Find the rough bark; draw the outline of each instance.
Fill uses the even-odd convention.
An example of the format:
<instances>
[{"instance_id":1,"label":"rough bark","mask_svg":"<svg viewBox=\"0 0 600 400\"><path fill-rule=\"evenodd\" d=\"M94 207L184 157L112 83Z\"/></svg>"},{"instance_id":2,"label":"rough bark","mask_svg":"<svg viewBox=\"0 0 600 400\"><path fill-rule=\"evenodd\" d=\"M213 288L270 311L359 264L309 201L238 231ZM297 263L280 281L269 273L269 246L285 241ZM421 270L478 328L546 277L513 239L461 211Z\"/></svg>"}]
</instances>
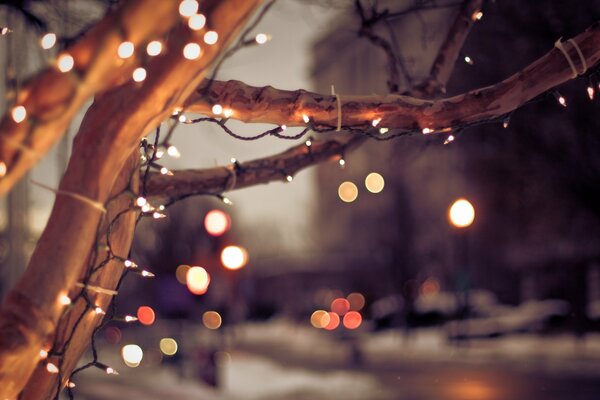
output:
<instances>
[{"instance_id":1,"label":"rough bark","mask_svg":"<svg viewBox=\"0 0 600 400\"><path fill-rule=\"evenodd\" d=\"M0 195L5 194L62 136L73 118L87 100L96 93L115 86L130 78L133 69L141 60L143 52L137 52L138 56L123 60L116 56L119 44L126 40L131 41L137 47L166 34L179 19L177 10L178 0L133 0L122 3L121 7L101 20L84 36L78 42L66 49L65 53L72 55L75 61L75 67L70 72L62 73L54 66L50 66L29 80L23 87L19 94L16 105L23 105L27 111L27 118L21 123L14 122L8 111L0 123L0 161L5 163L8 172L0 180Z\"/></svg>"},{"instance_id":2,"label":"rough bark","mask_svg":"<svg viewBox=\"0 0 600 400\"><path fill-rule=\"evenodd\" d=\"M63 192L74 193L101 203L106 202L116 177L130 154L135 150L141 137L172 113L200 83L208 69L259 5L261 0L203 1L203 12L212 28L220 34L219 42L212 46L205 46L203 56L197 60L186 60L182 54L183 45L191 41L199 41L202 34L181 26L171 33L167 42L168 54L157 58L147 65L148 77L141 85L131 82L98 97L88 112L76 139L71 160L59 188ZM29 265L22 278L8 295L0 311L0 398L13 398L20 392L39 360L39 352L52 338L63 309L58 300L61 294L71 291L82 273L86 258L95 242L95 238L101 213L96 209L70 195L59 195L56 201L47 226L33 254Z\"/></svg>"},{"instance_id":3,"label":"rough bark","mask_svg":"<svg viewBox=\"0 0 600 400\"><path fill-rule=\"evenodd\" d=\"M370 127L372 120L382 118L378 126L406 131L421 131L426 128L432 131L444 130L450 127L459 127L500 117L520 107L530 100L571 79L573 72L563 54L554 47L551 51L514 75L494 85L473 90L463 94L439 100L425 100L402 95L341 96L341 115L343 128L365 129ZM303 90L289 91L266 87L253 87L238 81L211 82L209 92L205 97L201 88L187 102L186 109L212 116L211 105L217 103L234 110L231 118L247 122L260 122L291 126L304 126L303 115L309 116L313 125L318 128L333 128L337 126L338 113L335 96L314 93ZM600 59L600 23L595 23L584 32L573 38L583 53L588 67L594 67ZM579 72L582 68L581 62L574 48L567 42L566 47Z\"/></svg>"}]
</instances>

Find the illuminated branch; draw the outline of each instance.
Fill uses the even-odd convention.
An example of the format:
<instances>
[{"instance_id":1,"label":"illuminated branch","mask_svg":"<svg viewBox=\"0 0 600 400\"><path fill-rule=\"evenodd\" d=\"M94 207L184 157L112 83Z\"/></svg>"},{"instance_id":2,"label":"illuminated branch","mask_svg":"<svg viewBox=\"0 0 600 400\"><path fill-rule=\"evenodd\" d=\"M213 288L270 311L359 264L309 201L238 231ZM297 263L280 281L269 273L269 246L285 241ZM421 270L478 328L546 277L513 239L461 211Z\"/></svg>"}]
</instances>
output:
<instances>
[{"instance_id":1,"label":"illuminated branch","mask_svg":"<svg viewBox=\"0 0 600 400\"><path fill-rule=\"evenodd\" d=\"M171 203L181 198L203 194L220 194L226 191L277 181L289 181L298 171L321 162L338 160L348 152L357 147L367 139L363 136L352 135L348 140L323 140L311 139L306 143L295 146L280 154L243 163L238 163L227 166L206 169L173 171L173 176L164 175L156 173L151 174L146 187L148 197L157 197L166 202Z\"/></svg>"},{"instance_id":2,"label":"illuminated branch","mask_svg":"<svg viewBox=\"0 0 600 400\"><path fill-rule=\"evenodd\" d=\"M313 93L303 90L292 91L280 90L269 87L253 87L237 81L213 82L206 97L201 96L201 88L187 102L186 109L211 116L212 104L220 104L233 110L232 118L247 122L260 122L291 126L305 126L303 115L308 116L316 129L335 128L339 116L344 128L364 129L369 127L373 120L380 119L378 126L410 132L424 131L429 132L441 131L451 127L462 126L496 119L520 107L530 100L571 79L573 72L563 54L557 48L551 51L518 73L495 85L477 89L457 96L438 100L424 100L401 95L371 96L341 96L342 112L338 114L335 96ZM596 23L573 39L582 51L588 67L594 66L600 58L600 24ZM579 72L583 66L575 49L567 42L565 46Z\"/></svg>"},{"instance_id":3,"label":"illuminated branch","mask_svg":"<svg viewBox=\"0 0 600 400\"><path fill-rule=\"evenodd\" d=\"M72 69L62 73L57 66L48 67L27 82L20 91L15 107L24 107L26 114L21 122L16 122L9 110L0 123L0 162L4 163L3 169L7 174L0 179L0 194L5 194L63 135L75 115L86 101L95 94L117 85L130 79L133 68L140 62L142 57L131 57L125 60L117 57L118 46L125 41L131 41L136 48L167 33L178 20L177 2L160 0L133 0L126 2L115 12L108 15L94 26L90 31L75 44L59 54L59 60L65 55L64 61L72 60ZM70 65L67 61L63 66L63 71Z\"/></svg>"}]
</instances>

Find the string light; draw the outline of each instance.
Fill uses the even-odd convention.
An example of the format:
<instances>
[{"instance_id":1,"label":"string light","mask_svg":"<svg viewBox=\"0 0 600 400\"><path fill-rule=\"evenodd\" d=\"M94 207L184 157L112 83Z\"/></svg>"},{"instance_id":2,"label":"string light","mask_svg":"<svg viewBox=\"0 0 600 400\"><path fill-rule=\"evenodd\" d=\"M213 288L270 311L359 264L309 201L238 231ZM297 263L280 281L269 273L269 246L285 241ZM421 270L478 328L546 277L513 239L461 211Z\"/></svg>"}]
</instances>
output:
<instances>
[{"instance_id":1,"label":"string light","mask_svg":"<svg viewBox=\"0 0 600 400\"><path fill-rule=\"evenodd\" d=\"M50 362L49 361L46 365L46 369L49 373L54 374L58 374L59 370L58 367L54 364Z\"/></svg>"},{"instance_id":2,"label":"string light","mask_svg":"<svg viewBox=\"0 0 600 400\"><path fill-rule=\"evenodd\" d=\"M119 374L116 370L111 367L99 362L95 362L94 365L96 367L100 369L105 371L106 374L111 375L119 375Z\"/></svg>"},{"instance_id":3,"label":"string light","mask_svg":"<svg viewBox=\"0 0 600 400\"><path fill-rule=\"evenodd\" d=\"M107 313L101 308L102 307L97 306L94 308L94 312L98 315L103 315Z\"/></svg>"},{"instance_id":4,"label":"string light","mask_svg":"<svg viewBox=\"0 0 600 400\"><path fill-rule=\"evenodd\" d=\"M142 212L149 212L153 209L151 205L149 204L144 204L141 208Z\"/></svg>"},{"instance_id":5,"label":"string light","mask_svg":"<svg viewBox=\"0 0 600 400\"><path fill-rule=\"evenodd\" d=\"M483 16L483 13L480 9L472 14L472 20L475 21L481 20Z\"/></svg>"},{"instance_id":6,"label":"string light","mask_svg":"<svg viewBox=\"0 0 600 400\"><path fill-rule=\"evenodd\" d=\"M227 108L223 110L223 114L226 118L230 118L233 114L233 110L231 108Z\"/></svg>"},{"instance_id":7,"label":"string light","mask_svg":"<svg viewBox=\"0 0 600 400\"><path fill-rule=\"evenodd\" d=\"M390 130L387 128L380 128L379 131L379 133L383 135L384 134L388 132Z\"/></svg>"},{"instance_id":8,"label":"string light","mask_svg":"<svg viewBox=\"0 0 600 400\"><path fill-rule=\"evenodd\" d=\"M153 41L152 41L147 44L146 51L149 56L155 56L159 55L162 51L162 42L158 41L159 40L155 40Z\"/></svg>"},{"instance_id":9,"label":"string light","mask_svg":"<svg viewBox=\"0 0 600 400\"><path fill-rule=\"evenodd\" d=\"M211 110L213 114L218 115L222 114L223 110L223 108L220 104L216 104L214 105L213 105Z\"/></svg>"},{"instance_id":10,"label":"string light","mask_svg":"<svg viewBox=\"0 0 600 400\"><path fill-rule=\"evenodd\" d=\"M142 207L147 204L147 199L143 197L138 197L136 200L136 205L140 207ZM125 266L128 267L129 267L135 264L129 260L126 260L125 262Z\"/></svg>"},{"instance_id":11,"label":"string light","mask_svg":"<svg viewBox=\"0 0 600 400\"><path fill-rule=\"evenodd\" d=\"M449 135L444 142L445 146L446 145L454 141L455 139L455 138L453 135Z\"/></svg>"},{"instance_id":12,"label":"string light","mask_svg":"<svg viewBox=\"0 0 600 400\"><path fill-rule=\"evenodd\" d=\"M134 316L128 315L127 314L124 318L124 321L127 322L134 322L138 320L138 318Z\"/></svg>"},{"instance_id":13,"label":"string light","mask_svg":"<svg viewBox=\"0 0 600 400\"><path fill-rule=\"evenodd\" d=\"M590 84L587 88L587 93L590 100L593 100L594 98L595 91L593 86L590 82Z\"/></svg>"},{"instance_id":14,"label":"string light","mask_svg":"<svg viewBox=\"0 0 600 400\"><path fill-rule=\"evenodd\" d=\"M286 179L288 182L292 182L293 181L293 177L290 175L288 175L287 174Z\"/></svg>"},{"instance_id":15,"label":"string light","mask_svg":"<svg viewBox=\"0 0 600 400\"><path fill-rule=\"evenodd\" d=\"M344 157L340 158L338 162L340 166L341 167L343 168L346 164L346 162L344 158L342 158Z\"/></svg>"},{"instance_id":16,"label":"string light","mask_svg":"<svg viewBox=\"0 0 600 400\"><path fill-rule=\"evenodd\" d=\"M183 114L178 117L179 122L184 123L188 122L187 121L187 117Z\"/></svg>"},{"instance_id":17,"label":"string light","mask_svg":"<svg viewBox=\"0 0 600 400\"><path fill-rule=\"evenodd\" d=\"M281 125L280 127L281 131L285 131L287 129L287 125L283 124L285 125Z\"/></svg>"},{"instance_id":18,"label":"string light","mask_svg":"<svg viewBox=\"0 0 600 400\"><path fill-rule=\"evenodd\" d=\"M174 174L169 169L165 167L161 167L160 172L163 175L173 176Z\"/></svg>"},{"instance_id":19,"label":"string light","mask_svg":"<svg viewBox=\"0 0 600 400\"><path fill-rule=\"evenodd\" d=\"M190 17L197 13L199 6L198 2L195 0L182 0L179 6L179 12L181 16L186 17Z\"/></svg>"},{"instance_id":20,"label":"string light","mask_svg":"<svg viewBox=\"0 0 600 400\"><path fill-rule=\"evenodd\" d=\"M72 302L69 296L65 294L61 294L59 297L59 303L62 305L67 306L71 304Z\"/></svg>"},{"instance_id":21,"label":"string light","mask_svg":"<svg viewBox=\"0 0 600 400\"><path fill-rule=\"evenodd\" d=\"M7 167L5 162L0 161L0 177L1 177L5 176L7 172Z\"/></svg>"},{"instance_id":22,"label":"string light","mask_svg":"<svg viewBox=\"0 0 600 400\"><path fill-rule=\"evenodd\" d=\"M56 43L57 39L56 34L52 33L46 33L40 40L40 44L43 49L47 50L52 48Z\"/></svg>"},{"instance_id":23,"label":"string light","mask_svg":"<svg viewBox=\"0 0 600 400\"><path fill-rule=\"evenodd\" d=\"M160 219L168 217L166 216L168 215L158 212L155 211L152 216L153 216L154 219Z\"/></svg>"},{"instance_id":24,"label":"string light","mask_svg":"<svg viewBox=\"0 0 600 400\"><path fill-rule=\"evenodd\" d=\"M377 126L381 121L383 119L379 118L375 118L377 119L373 119L371 123L373 127L377 127Z\"/></svg>"},{"instance_id":25,"label":"string light","mask_svg":"<svg viewBox=\"0 0 600 400\"><path fill-rule=\"evenodd\" d=\"M307 147L311 147L312 146L312 142L309 138L308 140L306 140L305 144Z\"/></svg>"},{"instance_id":26,"label":"string light","mask_svg":"<svg viewBox=\"0 0 600 400\"><path fill-rule=\"evenodd\" d=\"M5 35L11 32L13 32L7 27L2 27L2 29L0 31L0 35Z\"/></svg>"},{"instance_id":27,"label":"string light","mask_svg":"<svg viewBox=\"0 0 600 400\"><path fill-rule=\"evenodd\" d=\"M558 91L555 90L551 92L561 106L566 107L567 107L566 100Z\"/></svg>"},{"instance_id":28,"label":"string light","mask_svg":"<svg viewBox=\"0 0 600 400\"><path fill-rule=\"evenodd\" d=\"M188 21L188 25L190 29L195 30L199 30L203 28L205 26L206 22L206 17L202 14L195 14L190 17Z\"/></svg>"},{"instance_id":29,"label":"string light","mask_svg":"<svg viewBox=\"0 0 600 400\"><path fill-rule=\"evenodd\" d=\"M119 57L123 59L126 59L130 57L134 54L134 45L132 42L128 41L123 41L119 46L117 52Z\"/></svg>"},{"instance_id":30,"label":"string light","mask_svg":"<svg viewBox=\"0 0 600 400\"><path fill-rule=\"evenodd\" d=\"M68 382L67 380L67 386L72 389L72 388L76 387L76 384L73 382L69 380Z\"/></svg>"},{"instance_id":31,"label":"string light","mask_svg":"<svg viewBox=\"0 0 600 400\"><path fill-rule=\"evenodd\" d=\"M43 349L41 351L40 349L39 355L42 360L46 359L48 356L48 351L47 351Z\"/></svg>"},{"instance_id":32,"label":"string light","mask_svg":"<svg viewBox=\"0 0 600 400\"><path fill-rule=\"evenodd\" d=\"M63 72L64 73L68 72L73 69L74 65L74 61L73 57L69 54L65 53L60 55L57 60L57 64L59 71Z\"/></svg>"},{"instance_id":33,"label":"string light","mask_svg":"<svg viewBox=\"0 0 600 400\"><path fill-rule=\"evenodd\" d=\"M506 116L508 117L504 118L503 123L503 128L508 128L510 121L510 116Z\"/></svg>"},{"instance_id":34,"label":"string light","mask_svg":"<svg viewBox=\"0 0 600 400\"><path fill-rule=\"evenodd\" d=\"M465 56L464 59L464 60L467 64L472 65L474 64L474 60L469 56Z\"/></svg>"},{"instance_id":35,"label":"string light","mask_svg":"<svg viewBox=\"0 0 600 400\"><path fill-rule=\"evenodd\" d=\"M190 60L194 60L200 57L201 55L201 50L200 46L196 43L191 42L185 45L183 49L183 54L186 59Z\"/></svg>"},{"instance_id":36,"label":"string light","mask_svg":"<svg viewBox=\"0 0 600 400\"><path fill-rule=\"evenodd\" d=\"M147 75L147 73L145 69L141 67L137 67L133 72L132 77L135 82L141 82L145 80Z\"/></svg>"},{"instance_id":37,"label":"string light","mask_svg":"<svg viewBox=\"0 0 600 400\"><path fill-rule=\"evenodd\" d=\"M222 197L222 200L224 204L228 205L232 205L233 203L230 199L226 197Z\"/></svg>"},{"instance_id":38,"label":"string light","mask_svg":"<svg viewBox=\"0 0 600 400\"><path fill-rule=\"evenodd\" d=\"M172 157L175 158L179 158L181 155L177 148L175 146L171 145L167 148L167 154Z\"/></svg>"},{"instance_id":39,"label":"string light","mask_svg":"<svg viewBox=\"0 0 600 400\"><path fill-rule=\"evenodd\" d=\"M164 154L164 151L159 149L155 153L155 158L158 159L162 158Z\"/></svg>"},{"instance_id":40,"label":"string light","mask_svg":"<svg viewBox=\"0 0 600 400\"><path fill-rule=\"evenodd\" d=\"M423 134L429 134L433 132L433 130L429 128L423 128L422 131Z\"/></svg>"},{"instance_id":41,"label":"string light","mask_svg":"<svg viewBox=\"0 0 600 400\"><path fill-rule=\"evenodd\" d=\"M205 43L209 45L213 45L217 43L218 39L218 33L215 31L209 31L205 33L203 39Z\"/></svg>"},{"instance_id":42,"label":"string light","mask_svg":"<svg viewBox=\"0 0 600 400\"><path fill-rule=\"evenodd\" d=\"M260 45L265 43L270 40L270 37L267 35L263 33L260 33L256 35L255 39L256 43Z\"/></svg>"},{"instance_id":43,"label":"string light","mask_svg":"<svg viewBox=\"0 0 600 400\"><path fill-rule=\"evenodd\" d=\"M310 117L308 115L304 114L303 113L302 118L304 122L304 123L308 124L310 121Z\"/></svg>"},{"instance_id":44,"label":"string light","mask_svg":"<svg viewBox=\"0 0 600 400\"><path fill-rule=\"evenodd\" d=\"M21 105L21 106L14 107L11 112L12 119L17 123L20 123L25 120L27 113L25 107Z\"/></svg>"}]
</instances>

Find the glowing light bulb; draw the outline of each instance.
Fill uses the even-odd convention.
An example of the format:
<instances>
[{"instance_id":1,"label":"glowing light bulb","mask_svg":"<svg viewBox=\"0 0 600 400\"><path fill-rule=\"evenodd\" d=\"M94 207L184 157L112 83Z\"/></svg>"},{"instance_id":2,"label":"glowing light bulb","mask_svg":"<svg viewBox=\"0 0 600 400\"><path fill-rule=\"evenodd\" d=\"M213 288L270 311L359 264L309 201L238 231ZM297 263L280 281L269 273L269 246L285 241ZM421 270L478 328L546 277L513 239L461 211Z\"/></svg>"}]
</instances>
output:
<instances>
[{"instance_id":1,"label":"glowing light bulb","mask_svg":"<svg viewBox=\"0 0 600 400\"><path fill-rule=\"evenodd\" d=\"M229 198L225 197L223 197L222 200L224 204L228 205L232 205L233 203Z\"/></svg>"},{"instance_id":2,"label":"glowing light bulb","mask_svg":"<svg viewBox=\"0 0 600 400\"><path fill-rule=\"evenodd\" d=\"M138 197L136 200L136 205L140 207L142 207L147 204L147 199L143 197ZM125 262L125 266L129 267L128 263L131 263L131 261L127 260Z\"/></svg>"},{"instance_id":3,"label":"glowing light bulb","mask_svg":"<svg viewBox=\"0 0 600 400\"><path fill-rule=\"evenodd\" d=\"M481 20L483 16L483 12L480 10L476 10L472 15L472 20L475 21Z\"/></svg>"},{"instance_id":4,"label":"glowing light bulb","mask_svg":"<svg viewBox=\"0 0 600 400\"><path fill-rule=\"evenodd\" d=\"M177 353L178 348L178 344L177 343L174 339L170 338L162 338L159 343L159 347L162 353L168 356L172 356Z\"/></svg>"},{"instance_id":5,"label":"glowing light bulb","mask_svg":"<svg viewBox=\"0 0 600 400\"><path fill-rule=\"evenodd\" d=\"M7 27L2 27L0 31L0 35L5 35L12 31Z\"/></svg>"},{"instance_id":6,"label":"glowing light bulb","mask_svg":"<svg viewBox=\"0 0 600 400\"><path fill-rule=\"evenodd\" d=\"M183 115L180 115L178 119L180 121L178 122L185 123L187 122L187 118L186 116L182 114Z\"/></svg>"},{"instance_id":7,"label":"glowing light bulb","mask_svg":"<svg viewBox=\"0 0 600 400\"><path fill-rule=\"evenodd\" d=\"M288 182L292 182L293 181L293 177L290 175L288 175L287 174L286 179Z\"/></svg>"},{"instance_id":8,"label":"glowing light bulb","mask_svg":"<svg viewBox=\"0 0 600 400\"><path fill-rule=\"evenodd\" d=\"M312 146L312 142L309 138L308 140L306 140L305 144L307 147L311 147Z\"/></svg>"},{"instance_id":9,"label":"glowing light bulb","mask_svg":"<svg viewBox=\"0 0 600 400\"><path fill-rule=\"evenodd\" d=\"M209 329L214 330L218 329L222 324L222 318L220 314L218 312L214 311L206 311L203 315L202 317L202 321L205 327Z\"/></svg>"},{"instance_id":10,"label":"glowing light bulb","mask_svg":"<svg viewBox=\"0 0 600 400\"><path fill-rule=\"evenodd\" d=\"M97 306L94 308L94 312L98 315L103 315L107 313L101 308L102 307Z\"/></svg>"},{"instance_id":11,"label":"glowing light bulb","mask_svg":"<svg viewBox=\"0 0 600 400\"><path fill-rule=\"evenodd\" d=\"M140 346L133 344L129 344L122 347L121 351L121 355L125 364L129 367L135 368L140 364L143 358L143 351Z\"/></svg>"},{"instance_id":12,"label":"glowing light bulb","mask_svg":"<svg viewBox=\"0 0 600 400\"><path fill-rule=\"evenodd\" d=\"M73 69L74 65L74 61L73 57L69 54L64 53L60 55L57 60L57 64L59 71L63 72L64 73L68 72Z\"/></svg>"},{"instance_id":13,"label":"glowing light bulb","mask_svg":"<svg viewBox=\"0 0 600 400\"><path fill-rule=\"evenodd\" d=\"M220 210L215 209L208 212L204 219L204 226L207 232L212 236L219 236L223 235L227 231L228 231L231 225L231 220L228 214Z\"/></svg>"},{"instance_id":14,"label":"glowing light bulb","mask_svg":"<svg viewBox=\"0 0 600 400\"><path fill-rule=\"evenodd\" d=\"M141 82L145 80L147 75L147 73L145 69L141 67L137 67L133 72L132 77L135 82Z\"/></svg>"},{"instance_id":15,"label":"glowing light bulb","mask_svg":"<svg viewBox=\"0 0 600 400\"><path fill-rule=\"evenodd\" d=\"M209 31L204 34L204 38L203 39L205 43L209 45L213 45L217 43L218 39L218 33L215 31Z\"/></svg>"},{"instance_id":16,"label":"glowing light bulb","mask_svg":"<svg viewBox=\"0 0 600 400\"><path fill-rule=\"evenodd\" d=\"M379 133L383 135L384 134L388 132L390 130L387 128L383 128L383 127L379 129Z\"/></svg>"},{"instance_id":17,"label":"glowing light bulb","mask_svg":"<svg viewBox=\"0 0 600 400\"><path fill-rule=\"evenodd\" d=\"M260 33L256 35L255 40L257 44L264 44L270 39L269 36L263 33Z\"/></svg>"},{"instance_id":18,"label":"glowing light bulb","mask_svg":"<svg viewBox=\"0 0 600 400\"><path fill-rule=\"evenodd\" d=\"M58 367L54 364L49 362L49 363L46 364L46 368L48 372L53 374L57 374L59 371Z\"/></svg>"},{"instance_id":19,"label":"glowing light bulb","mask_svg":"<svg viewBox=\"0 0 600 400\"><path fill-rule=\"evenodd\" d=\"M106 374L111 375L119 375L119 374L116 370L111 367L106 367L105 370Z\"/></svg>"},{"instance_id":20,"label":"glowing light bulb","mask_svg":"<svg viewBox=\"0 0 600 400\"><path fill-rule=\"evenodd\" d=\"M206 293L210 283L210 276L206 270L203 267L195 266L187 270L186 275L186 284L190 292L196 295L202 295Z\"/></svg>"},{"instance_id":21,"label":"glowing light bulb","mask_svg":"<svg viewBox=\"0 0 600 400\"><path fill-rule=\"evenodd\" d=\"M138 318L130 315L127 315L124 317L124 321L127 322L133 322L138 320Z\"/></svg>"},{"instance_id":22,"label":"glowing light bulb","mask_svg":"<svg viewBox=\"0 0 600 400\"><path fill-rule=\"evenodd\" d=\"M150 272L146 270L142 270L140 274L142 275L140 276L147 277L155 277L155 274Z\"/></svg>"},{"instance_id":23,"label":"glowing light bulb","mask_svg":"<svg viewBox=\"0 0 600 400\"><path fill-rule=\"evenodd\" d=\"M2 177L6 175L7 171L7 166L5 162L0 161L0 177Z\"/></svg>"},{"instance_id":24,"label":"glowing light bulb","mask_svg":"<svg viewBox=\"0 0 600 400\"><path fill-rule=\"evenodd\" d=\"M211 110L213 114L218 115L222 114L223 112L223 108L220 104L216 104L214 105L213 105Z\"/></svg>"},{"instance_id":25,"label":"glowing light bulb","mask_svg":"<svg viewBox=\"0 0 600 400\"><path fill-rule=\"evenodd\" d=\"M595 91L592 85L591 85L587 87L587 93L591 101L592 99L593 101Z\"/></svg>"},{"instance_id":26,"label":"glowing light bulb","mask_svg":"<svg viewBox=\"0 0 600 400\"><path fill-rule=\"evenodd\" d=\"M149 205L151 204L146 203L148 204L144 204L141 208L142 212L148 212L153 208Z\"/></svg>"},{"instance_id":27,"label":"glowing light bulb","mask_svg":"<svg viewBox=\"0 0 600 400\"><path fill-rule=\"evenodd\" d=\"M46 50L47 50L53 47L56 43L57 39L56 34L52 33L47 33L41 38L40 43L41 47Z\"/></svg>"},{"instance_id":28,"label":"glowing light bulb","mask_svg":"<svg viewBox=\"0 0 600 400\"><path fill-rule=\"evenodd\" d=\"M42 349L39 354L41 359L46 359L48 356L48 352L46 350Z\"/></svg>"},{"instance_id":29,"label":"glowing light bulb","mask_svg":"<svg viewBox=\"0 0 600 400\"><path fill-rule=\"evenodd\" d=\"M373 127L375 127L381 122L381 118L379 118L372 120L372 123L371 123Z\"/></svg>"},{"instance_id":30,"label":"glowing light bulb","mask_svg":"<svg viewBox=\"0 0 600 400\"><path fill-rule=\"evenodd\" d=\"M179 6L179 12L181 16L186 17L190 17L197 13L199 6L198 1L194 0L182 0Z\"/></svg>"},{"instance_id":31,"label":"glowing light bulb","mask_svg":"<svg viewBox=\"0 0 600 400\"><path fill-rule=\"evenodd\" d=\"M120 44L118 48L117 53L120 58L125 59L131 57L134 53L135 48L133 43L129 41L125 41Z\"/></svg>"},{"instance_id":32,"label":"glowing light bulb","mask_svg":"<svg viewBox=\"0 0 600 400\"><path fill-rule=\"evenodd\" d=\"M310 117L308 115L304 114L303 113L302 118L304 122L305 123L309 123L310 121Z\"/></svg>"},{"instance_id":33,"label":"glowing light bulb","mask_svg":"<svg viewBox=\"0 0 600 400\"><path fill-rule=\"evenodd\" d=\"M13 120L17 123L19 123L25 120L27 114L26 110L24 106L17 106L12 109L11 114Z\"/></svg>"},{"instance_id":34,"label":"glowing light bulb","mask_svg":"<svg viewBox=\"0 0 600 400\"><path fill-rule=\"evenodd\" d=\"M285 125L281 125L280 128L283 132L284 131L287 129L287 126Z\"/></svg>"},{"instance_id":35,"label":"glowing light bulb","mask_svg":"<svg viewBox=\"0 0 600 400\"><path fill-rule=\"evenodd\" d=\"M229 108L227 108L223 110L223 114L226 118L230 118L233 114L233 110Z\"/></svg>"},{"instance_id":36,"label":"glowing light bulb","mask_svg":"<svg viewBox=\"0 0 600 400\"><path fill-rule=\"evenodd\" d=\"M127 268L137 268L138 266L137 264L130 260L125 260L124 262L124 266ZM141 197L137 200L143 199L143 203L142 206L146 204L146 199L142 197Z\"/></svg>"},{"instance_id":37,"label":"glowing light bulb","mask_svg":"<svg viewBox=\"0 0 600 400\"><path fill-rule=\"evenodd\" d=\"M164 167L163 167L160 169L160 173L163 175L173 175L173 174L168 168Z\"/></svg>"},{"instance_id":38,"label":"glowing light bulb","mask_svg":"<svg viewBox=\"0 0 600 400\"><path fill-rule=\"evenodd\" d=\"M510 117L506 117L503 121L503 128L508 128L510 121Z\"/></svg>"},{"instance_id":39,"label":"glowing light bulb","mask_svg":"<svg viewBox=\"0 0 600 400\"><path fill-rule=\"evenodd\" d=\"M188 25L190 29L195 30L199 30L203 28L205 26L206 22L206 17L202 14L195 14L190 17L188 21Z\"/></svg>"},{"instance_id":40,"label":"glowing light bulb","mask_svg":"<svg viewBox=\"0 0 600 400\"><path fill-rule=\"evenodd\" d=\"M65 306L70 305L72 301L71 300L69 296L65 294L61 294L59 297L59 302L60 304Z\"/></svg>"},{"instance_id":41,"label":"glowing light bulb","mask_svg":"<svg viewBox=\"0 0 600 400\"><path fill-rule=\"evenodd\" d=\"M177 148L175 146L171 145L167 148L167 154L172 157L175 158L179 158L181 155Z\"/></svg>"},{"instance_id":42,"label":"glowing light bulb","mask_svg":"<svg viewBox=\"0 0 600 400\"><path fill-rule=\"evenodd\" d=\"M159 55L162 51L162 44L160 41L156 40L152 41L147 44L146 51L149 56L155 56Z\"/></svg>"},{"instance_id":43,"label":"glowing light bulb","mask_svg":"<svg viewBox=\"0 0 600 400\"><path fill-rule=\"evenodd\" d=\"M566 100L559 92L555 91L553 91L553 95L561 106L566 107L567 107Z\"/></svg>"},{"instance_id":44,"label":"glowing light bulb","mask_svg":"<svg viewBox=\"0 0 600 400\"><path fill-rule=\"evenodd\" d=\"M455 139L455 138L453 135L449 135L444 142L445 146L446 145L454 141Z\"/></svg>"},{"instance_id":45,"label":"glowing light bulb","mask_svg":"<svg viewBox=\"0 0 600 400\"><path fill-rule=\"evenodd\" d=\"M474 60L470 57L465 55L464 60L467 64L472 65L474 64Z\"/></svg>"},{"instance_id":46,"label":"glowing light bulb","mask_svg":"<svg viewBox=\"0 0 600 400\"><path fill-rule=\"evenodd\" d=\"M423 134L428 134L433 132L433 130L429 128L423 128L422 131Z\"/></svg>"},{"instance_id":47,"label":"glowing light bulb","mask_svg":"<svg viewBox=\"0 0 600 400\"><path fill-rule=\"evenodd\" d=\"M340 158L338 162L340 166L340 167L344 167L346 164L346 162L344 158Z\"/></svg>"},{"instance_id":48,"label":"glowing light bulb","mask_svg":"<svg viewBox=\"0 0 600 400\"><path fill-rule=\"evenodd\" d=\"M200 57L201 55L201 50L200 46L196 43L191 42L191 43L186 44L183 49L183 54L186 59L190 60L194 60Z\"/></svg>"}]
</instances>

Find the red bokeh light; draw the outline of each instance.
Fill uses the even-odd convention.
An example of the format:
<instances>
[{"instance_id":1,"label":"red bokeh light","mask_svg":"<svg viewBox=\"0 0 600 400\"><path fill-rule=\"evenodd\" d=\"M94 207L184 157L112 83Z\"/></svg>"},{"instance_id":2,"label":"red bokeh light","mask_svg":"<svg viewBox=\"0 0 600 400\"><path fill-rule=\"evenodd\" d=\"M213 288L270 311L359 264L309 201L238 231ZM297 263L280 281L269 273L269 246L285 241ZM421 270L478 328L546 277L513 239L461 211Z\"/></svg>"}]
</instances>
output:
<instances>
[{"instance_id":1,"label":"red bokeh light","mask_svg":"<svg viewBox=\"0 0 600 400\"><path fill-rule=\"evenodd\" d=\"M155 313L153 309L151 307L147 306L140 306L137 311L137 317L140 323L144 325L151 325L154 323L155 319Z\"/></svg>"},{"instance_id":2,"label":"red bokeh light","mask_svg":"<svg viewBox=\"0 0 600 400\"><path fill-rule=\"evenodd\" d=\"M345 314L349 311L350 307L350 303L344 298L337 298L332 301L331 306L331 311L341 316Z\"/></svg>"},{"instance_id":3,"label":"red bokeh light","mask_svg":"<svg viewBox=\"0 0 600 400\"><path fill-rule=\"evenodd\" d=\"M351 311L344 315L343 322L344 327L348 329L354 329L358 328L361 324L362 322L362 318L361 314L355 311Z\"/></svg>"},{"instance_id":4,"label":"red bokeh light","mask_svg":"<svg viewBox=\"0 0 600 400\"><path fill-rule=\"evenodd\" d=\"M229 215L224 212L220 210L215 209L207 213L204 220L204 226L206 230L210 235L215 236L221 236L230 228L231 222Z\"/></svg>"},{"instance_id":5,"label":"red bokeh light","mask_svg":"<svg viewBox=\"0 0 600 400\"><path fill-rule=\"evenodd\" d=\"M332 330L336 329L339 325L340 323L340 319L339 315L334 312L329 312L330 320L328 324L323 328L327 330Z\"/></svg>"},{"instance_id":6,"label":"red bokeh light","mask_svg":"<svg viewBox=\"0 0 600 400\"><path fill-rule=\"evenodd\" d=\"M107 328L104 332L104 335L107 342L111 344L114 344L119 343L122 337L121 330L117 327L112 326Z\"/></svg>"}]
</instances>

